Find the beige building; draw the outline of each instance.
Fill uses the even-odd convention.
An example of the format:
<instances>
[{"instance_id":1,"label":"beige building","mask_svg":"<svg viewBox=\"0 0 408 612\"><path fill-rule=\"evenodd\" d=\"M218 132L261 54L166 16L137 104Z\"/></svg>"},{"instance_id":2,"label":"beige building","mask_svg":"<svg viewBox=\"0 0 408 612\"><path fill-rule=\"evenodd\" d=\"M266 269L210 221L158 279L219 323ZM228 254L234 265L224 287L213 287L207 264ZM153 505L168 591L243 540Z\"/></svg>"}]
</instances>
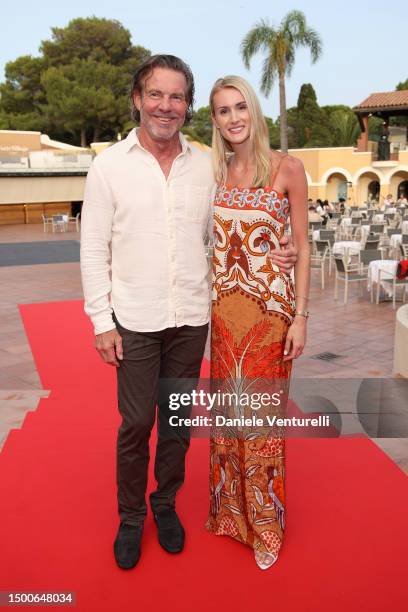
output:
<instances>
[{"instance_id":1,"label":"beige building","mask_svg":"<svg viewBox=\"0 0 408 612\"><path fill-rule=\"evenodd\" d=\"M79 211L83 198L86 176L93 157L113 143L107 142L92 143L90 149L76 147L52 140L46 135L37 132L0 130L0 225L9 224L42 223L43 215L64 214L74 215ZM201 149L210 149L205 144L193 143Z\"/></svg>"},{"instance_id":2,"label":"beige building","mask_svg":"<svg viewBox=\"0 0 408 612\"><path fill-rule=\"evenodd\" d=\"M92 153L88 150L52 140L41 132L0 130L0 224L42 223L42 215L65 214L74 214L82 201L87 171L92 160Z\"/></svg>"},{"instance_id":3,"label":"beige building","mask_svg":"<svg viewBox=\"0 0 408 612\"><path fill-rule=\"evenodd\" d=\"M395 201L403 190L408 197L408 150L399 150L394 159L383 161L377 161L374 151L359 152L353 147L338 147L332 148L297 149L290 150L291 154L301 160L305 167L309 190L309 197L314 199L319 198L335 202L342 196L351 204L361 205L365 202L376 199L382 202L382 198L391 192Z\"/></svg>"},{"instance_id":4,"label":"beige building","mask_svg":"<svg viewBox=\"0 0 408 612\"><path fill-rule=\"evenodd\" d=\"M371 200L376 200L382 203L384 197L390 193L395 201L402 194L408 197L408 152L406 128L391 127L389 121L391 117L408 116L408 90L396 91L370 94L363 102L353 108L360 123L361 134L356 147L344 147L291 150L292 154L304 163L309 185L309 197L338 201L341 196L350 204L360 205ZM383 122L382 134L378 142L368 141L368 130L370 117L380 118Z\"/></svg>"}]
</instances>

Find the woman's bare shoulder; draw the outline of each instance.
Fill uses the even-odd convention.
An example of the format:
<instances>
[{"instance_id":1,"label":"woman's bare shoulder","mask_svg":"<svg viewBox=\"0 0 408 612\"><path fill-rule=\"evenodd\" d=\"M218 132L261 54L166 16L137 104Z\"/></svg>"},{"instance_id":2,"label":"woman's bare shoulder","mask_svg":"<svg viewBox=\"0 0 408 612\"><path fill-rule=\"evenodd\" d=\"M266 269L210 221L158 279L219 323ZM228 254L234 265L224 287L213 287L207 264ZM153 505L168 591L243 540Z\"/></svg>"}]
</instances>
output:
<instances>
[{"instance_id":1,"label":"woman's bare shoulder","mask_svg":"<svg viewBox=\"0 0 408 612\"><path fill-rule=\"evenodd\" d=\"M302 185L307 183L306 175L303 163L300 159L290 155L288 155L285 164L285 170L284 172L286 181L293 187L296 185Z\"/></svg>"},{"instance_id":2,"label":"woman's bare shoulder","mask_svg":"<svg viewBox=\"0 0 408 612\"><path fill-rule=\"evenodd\" d=\"M287 166L288 170L290 170L295 173L304 172L304 167L303 163L300 159L293 156L287 153L286 158L285 165Z\"/></svg>"},{"instance_id":3,"label":"woman's bare shoulder","mask_svg":"<svg viewBox=\"0 0 408 612\"><path fill-rule=\"evenodd\" d=\"M287 153L283 153L279 151L274 150L270 150L270 158L273 166L277 166L279 164L284 161L284 166L295 171L300 169L303 170L304 168L302 161L294 156Z\"/></svg>"},{"instance_id":4,"label":"woman's bare shoulder","mask_svg":"<svg viewBox=\"0 0 408 612\"><path fill-rule=\"evenodd\" d=\"M270 149L269 153L270 157L270 162L271 160L272 165L278 165L282 160L285 156L285 154L281 153L282 152L276 150Z\"/></svg>"}]
</instances>

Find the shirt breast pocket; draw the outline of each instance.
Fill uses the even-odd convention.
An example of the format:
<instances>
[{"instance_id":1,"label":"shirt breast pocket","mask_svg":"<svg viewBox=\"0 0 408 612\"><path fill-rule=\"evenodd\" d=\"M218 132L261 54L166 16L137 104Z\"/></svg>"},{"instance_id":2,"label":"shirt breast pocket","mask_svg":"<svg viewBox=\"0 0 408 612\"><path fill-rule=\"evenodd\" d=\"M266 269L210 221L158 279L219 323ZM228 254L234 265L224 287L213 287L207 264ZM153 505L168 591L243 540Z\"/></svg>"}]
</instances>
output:
<instances>
[{"instance_id":1,"label":"shirt breast pocket","mask_svg":"<svg viewBox=\"0 0 408 612\"><path fill-rule=\"evenodd\" d=\"M207 219L209 211L209 188L201 185L185 185L185 191L184 214L186 220L196 222L202 222Z\"/></svg>"}]
</instances>

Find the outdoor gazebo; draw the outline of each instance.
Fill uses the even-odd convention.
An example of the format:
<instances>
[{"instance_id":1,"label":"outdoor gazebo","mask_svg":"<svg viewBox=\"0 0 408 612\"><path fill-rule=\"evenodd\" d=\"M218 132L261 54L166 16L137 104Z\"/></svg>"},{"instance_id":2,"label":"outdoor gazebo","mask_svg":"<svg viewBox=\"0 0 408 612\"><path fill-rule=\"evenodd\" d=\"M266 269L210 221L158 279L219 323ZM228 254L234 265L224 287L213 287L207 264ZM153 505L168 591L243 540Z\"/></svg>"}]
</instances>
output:
<instances>
[{"instance_id":1,"label":"outdoor gazebo","mask_svg":"<svg viewBox=\"0 0 408 612\"><path fill-rule=\"evenodd\" d=\"M356 114L358 118L362 132L358 142L358 151L368 151L368 121L371 116L380 117L383 121L383 132L378 147L378 160L386 160L390 159L390 146L388 138L389 134L389 117L404 116L408 117L408 90L397 91L372 94L362 102L352 109Z\"/></svg>"}]
</instances>

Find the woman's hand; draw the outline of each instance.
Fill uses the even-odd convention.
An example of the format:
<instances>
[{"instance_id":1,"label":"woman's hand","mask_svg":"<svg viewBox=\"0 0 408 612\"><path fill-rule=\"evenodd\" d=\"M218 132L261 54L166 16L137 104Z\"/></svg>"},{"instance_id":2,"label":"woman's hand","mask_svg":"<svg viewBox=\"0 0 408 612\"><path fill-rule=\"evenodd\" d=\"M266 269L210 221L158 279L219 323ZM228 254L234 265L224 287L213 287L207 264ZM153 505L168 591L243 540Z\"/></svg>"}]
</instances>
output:
<instances>
[{"instance_id":1,"label":"woman's hand","mask_svg":"<svg viewBox=\"0 0 408 612\"><path fill-rule=\"evenodd\" d=\"M306 341L306 325L307 319L304 317L299 315L294 317L293 322L289 328L286 338L283 361L287 361L291 359L296 359L302 354Z\"/></svg>"}]
</instances>

